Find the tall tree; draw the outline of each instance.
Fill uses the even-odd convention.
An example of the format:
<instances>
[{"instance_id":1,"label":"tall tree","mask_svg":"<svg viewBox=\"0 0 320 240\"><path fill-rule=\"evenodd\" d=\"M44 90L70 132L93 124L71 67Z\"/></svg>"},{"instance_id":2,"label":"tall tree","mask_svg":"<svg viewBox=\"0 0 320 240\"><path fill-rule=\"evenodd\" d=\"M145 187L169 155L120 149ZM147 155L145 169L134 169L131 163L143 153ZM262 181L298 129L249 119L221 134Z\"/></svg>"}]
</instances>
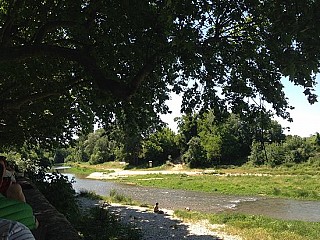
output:
<instances>
[{"instance_id":1,"label":"tall tree","mask_svg":"<svg viewBox=\"0 0 320 240\"><path fill-rule=\"evenodd\" d=\"M141 157L148 161L152 161L156 164L163 164L168 160L175 160L179 155L179 150L177 144L176 136L174 132L170 129L166 127L165 127L154 133L149 135L148 138L144 139L142 143L142 155Z\"/></svg>"},{"instance_id":2,"label":"tall tree","mask_svg":"<svg viewBox=\"0 0 320 240\"><path fill-rule=\"evenodd\" d=\"M291 81L304 88L304 93L312 104L317 100L312 90L315 84L314 74L319 72L320 41L319 14L320 0L295 1L223 0L186 1L142 0L137 1L65 0L40 1L12 0L0 0L0 146L21 144L25 141L48 143L52 141L64 142L80 132L92 130L92 123L96 115L106 126L116 118L135 119L140 126L146 127L159 120L158 113L165 113L168 109L164 104L170 92L183 93L182 111L189 112L196 108L214 108L216 116L228 110L245 113L252 112L256 107L246 100L260 95L272 105L278 115L289 118L287 111L289 105L283 91L281 76L289 76Z\"/></svg>"}]
</instances>

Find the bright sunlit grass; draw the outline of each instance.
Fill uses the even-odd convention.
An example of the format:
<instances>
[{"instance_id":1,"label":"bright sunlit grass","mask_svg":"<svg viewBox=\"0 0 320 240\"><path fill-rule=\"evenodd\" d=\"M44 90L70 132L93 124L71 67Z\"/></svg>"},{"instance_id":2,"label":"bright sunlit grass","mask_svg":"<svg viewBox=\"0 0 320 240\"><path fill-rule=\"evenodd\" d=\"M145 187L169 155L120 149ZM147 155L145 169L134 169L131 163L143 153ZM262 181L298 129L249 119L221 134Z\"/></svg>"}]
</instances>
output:
<instances>
[{"instance_id":1,"label":"bright sunlit grass","mask_svg":"<svg viewBox=\"0 0 320 240\"><path fill-rule=\"evenodd\" d=\"M129 176L124 179L119 179L118 181L134 183L143 186L175 189L190 190L204 192L212 192L224 194L239 195L251 196L258 195L278 197L315 200L320 200L320 176L299 175L295 176L293 175L279 176L281 175L271 176L239 175L240 176L218 175L207 175L189 176L185 174L174 174L170 175L160 174L149 174L143 176L143 181L141 181L141 176Z\"/></svg>"},{"instance_id":2,"label":"bright sunlit grass","mask_svg":"<svg viewBox=\"0 0 320 240\"><path fill-rule=\"evenodd\" d=\"M206 219L212 224L220 224L224 225L223 231L232 235L238 235L244 239L267 240L309 240L320 239L320 223L316 222L309 222L285 220L281 220L262 216L257 216L244 214L232 213L206 214L197 212L178 210L174 212L176 216L185 220L196 221Z\"/></svg>"}]
</instances>

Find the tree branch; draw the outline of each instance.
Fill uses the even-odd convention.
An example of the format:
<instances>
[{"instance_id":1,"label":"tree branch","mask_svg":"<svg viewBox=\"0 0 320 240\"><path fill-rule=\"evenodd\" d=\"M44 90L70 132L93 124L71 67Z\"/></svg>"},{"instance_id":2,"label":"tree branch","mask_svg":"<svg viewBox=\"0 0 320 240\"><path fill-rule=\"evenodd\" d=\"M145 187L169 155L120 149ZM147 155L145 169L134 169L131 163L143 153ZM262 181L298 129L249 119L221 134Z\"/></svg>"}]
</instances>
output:
<instances>
[{"instance_id":1,"label":"tree branch","mask_svg":"<svg viewBox=\"0 0 320 240\"><path fill-rule=\"evenodd\" d=\"M19 111L22 106L33 101L45 98L52 96L59 96L62 94L55 92L50 92L52 93L45 92L47 93L35 93L24 97L19 99L13 100L7 100L0 102L0 107L2 104L2 111L5 112L10 112Z\"/></svg>"},{"instance_id":2,"label":"tree branch","mask_svg":"<svg viewBox=\"0 0 320 240\"><path fill-rule=\"evenodd\" d=\"M7 44L11 36L12 30L13 25L15 16L18 8L20 8L22 5L23 1L12 0L9 4L7 18L2 29L0 33L0 37L1 43L2 46Z\"/></svg>"},{"instance_id":3,"label":"tree branch","mask_svg":"<svg viewBox=\"0 0 320 240\"><path fill-rule=\"evenodd\" d=\"M35 46L5 47L0 47L0 62L15 61L21 61L29 58L45 56L51 56L59 58L62 58L79 63L89 74L100 90L109 92L121 99L128 99L136 92L141 83L145 79L147 75L151 73L156 64L157 55L155 54L147 60L145 64L132 80L129 85L107 77L95 58L91 55L89 51L82 49L73 49L55 46L41 45L37 45Z\"/></svg>"},{"instance_id":4,"label":"tree branch","mask_svg":"<svg viewBox=\"0 0 320 240\"><path fill-rule=\"evenodd\" d=\"M141 84L148 75L152 72L156 65L157 59L158 54L154 54L148 59L147 60L146 64L144 65L133 79L131 83L130 82L130 87L128 97L130 98L138 89Z\"/></svg>"},{"instance_id":5,"label":"tree branch","mask_svg":"<svg viewBox=\"0 0 320 240\"><path fill-rule=\"evenodd\" d=\"M62 91L58 91L60 92L50 92L34 93L30 95L27 95L18 99L12 100L8 100L0 101L0 106L2 106L2 111L7 112L9 111L12 112L20 110L21 107L26 104L49 97L54 96L60 96L63 94ZM81 79L74 79L74 80L70 82L64 87L64 91L67 92L74 87L86 82L85 80Z\"/></svg>"},{"instance_id":6,"label":"tree branch","mask_svg":"<svg viewBox=\"0 0 320 240\"><path fill-rule=\"evenodd\" d=\"M46 34L47 33L58 28L59 27L68 27L75 26L79 25L79 23L72 21L50 21L52 22L48 22L41 26L35 35L34 34L33 40L32 42L36 44L40 44L44 38Z\"/></svg>"}]
</instances>

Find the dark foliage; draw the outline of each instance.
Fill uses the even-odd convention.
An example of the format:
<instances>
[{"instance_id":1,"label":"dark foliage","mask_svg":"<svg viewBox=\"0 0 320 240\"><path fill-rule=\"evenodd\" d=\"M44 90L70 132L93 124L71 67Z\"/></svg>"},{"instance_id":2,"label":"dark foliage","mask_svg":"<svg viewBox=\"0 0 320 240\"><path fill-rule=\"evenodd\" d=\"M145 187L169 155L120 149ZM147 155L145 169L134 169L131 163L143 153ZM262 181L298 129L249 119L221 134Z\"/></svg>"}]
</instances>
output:
<instances>
[{"instance_id":1,"label":"dark foliage","mask_svg":"<svg viewBox=\"0 0 320 240\"><path fill-rule=\"evenodd\" d=\"M141 239L140 232L132 226L120 224L115 215L111 214L106 210L98 207L91 209L90 213L83 216L78 222L76 226L83 240L112 240L116 239L123 240L137 240Z\"/></svg>"}]
</instances>

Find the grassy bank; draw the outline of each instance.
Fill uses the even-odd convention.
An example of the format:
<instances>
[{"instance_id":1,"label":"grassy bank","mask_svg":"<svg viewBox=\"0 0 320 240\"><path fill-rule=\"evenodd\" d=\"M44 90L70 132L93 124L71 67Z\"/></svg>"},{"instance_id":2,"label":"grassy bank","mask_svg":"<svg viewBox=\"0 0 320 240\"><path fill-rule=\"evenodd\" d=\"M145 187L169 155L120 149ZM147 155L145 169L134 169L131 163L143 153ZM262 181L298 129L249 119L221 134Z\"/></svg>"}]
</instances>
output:
<instances>
[{"instance_id":1,"label":"grassy bank","mask_svg":"<svg viewBox=\"0 0 320 240\"><path fill-rule=\"evenodd\" d=\"M225 226L222 230L231 235L238 235L244 239L257 240L309 240L320 239L320 223L307 222L297 221L281 220L260 216L255 216L251 215L230 213L228 214L205 214L194 212L183 211L179 210L180 211L175 211L175 215L185 220L190 221L207 219L212 224L224 224Z\"/></svg>"},{"instance_id":2,"label":"grassy bank","mask_svg":"<svg viewBox=\"0 0 320 240\"><path fill-rule=\"evenodd\" d=\"M109 162L102 164L93 165L86 163L76 163L68 162L66 165L70 166L72 168L67 171L74 174L77 174L88 175L94 172L104 172L109 173L114 171L113 168L123 169L124 167L125 166L118 163L113 162Z\"/></svg>"},{"instance_id":3,"label":"grassy bank","mask_svg":"<svg viewBox=\"0 0 320 240\"><path fill-rule=\"evenodd\" d=\"M289 167L282 166L277 168L264 167L256 168L251 166L220 168L216 170L214 174L206 174L194 176L189 176L185 174L156 174L134 175L124 178L120 178L116 181L133 183L142 186L188 190L226 194L252 196L260 195L265 196L289 198L309 200L320 200L320 175L316 166L306 165L297 165ZM111 172L113 168L123 169L128 166L118 163L111 162L97 165L82 164L74 164L71 171L75 173L88 174L99 171L104 172ZM167 165L161 167L145 169L146 171L151 170L171 170ZM184 166L184 171L189 170ZM203 169L198 171L205 171Z\"/></svg>"},{"instance_id":4,"label":"grassy bank","mask_svg":"<svg viewBox=\"0 0 320 240\"><path fill-rule=\"evenodd\" d=\"M211 192L225 194L255 196L259 195L266 196L313 200L320 200L320 176L301 175L267 176L242 175L238 176L220 175L208 175L190 176L183 174L174 174L170 175L160 174L150 174L142 176L129 176L123 179L119 179L116 181L124 182L128 182L143 186L155 187L162 188L179 189L206 192Z\"/></svg>"},{"instance_id":5,"label":"grassy bank","mask_svg":"<svg viewBox=\"0 0 320 240\"><path fill-rule=\"evenodd\" d=\"M207 220L212 224L218 224L224 226L217 231L222 231L230 235L235 235L239 236L243 239L258 240L309 240L320 239L320 223L275 219L262 216L255 216L246 214L232 213L209 214L190 211L178 210L173 213L184 221L194 221ZM132 201L129 197L119 194L115 191L111 191L110 197L102 197L90 192L84 192L83 195L90 198L94 198L103 199L112 202L118 202L116 203L139 205L139 203ZM126 228L126 231L131 234L139 234L136 232L132 232L131 228Z\"/></svg>"},{"instance_id":6,"label":"grassy bank","mask_svg":"<svg viewBox=\"0 0 320 240\"><path fill-rule=\"evenodd\" d=\"M196 176L190 176L183 174L173 174L169 175L161 174L151 174L135 176L130 176L116 181L135 183L142 186L147 186L163 188L181 189L237 195L260 195L301 199L320 200L319 194L320 184L320 176L317 172L317 168L312 169L310 166L300 166L298 165L293 168L282 167L275 169L265 167L257 169L248 167L220 169L216 171L217 174L207 174ZM231 235L238 235L244 239L257 240L309 240L320 239L320 223L274 219L268 217L234 213L209 214L180 210L175 212L176 216L187 221L193 221L207 219L212 224L224 224L224 229L221 230ZM138 205L125 197L114 192L112 198L106 199L107 201ZM267 175L253 175L258 173ZM240 175L232 175L240 173Z\"/></svg>"}]
</instances>

